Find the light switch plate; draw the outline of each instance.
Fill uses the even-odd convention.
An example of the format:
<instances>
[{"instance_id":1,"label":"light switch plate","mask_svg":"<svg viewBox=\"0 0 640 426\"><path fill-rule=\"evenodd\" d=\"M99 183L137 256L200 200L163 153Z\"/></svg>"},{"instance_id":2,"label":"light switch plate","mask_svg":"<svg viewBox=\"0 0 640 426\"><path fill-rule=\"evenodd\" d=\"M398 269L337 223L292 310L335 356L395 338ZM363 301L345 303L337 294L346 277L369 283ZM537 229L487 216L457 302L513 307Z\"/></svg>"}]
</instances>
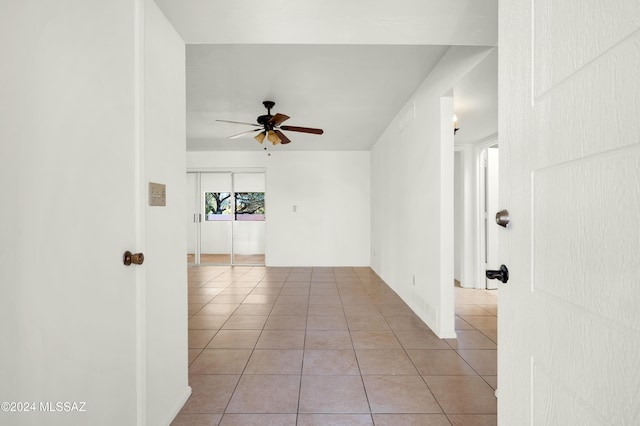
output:
<instances>
[{"instance_id":1,"label":"light switch plate","mask_svg":"<svg viewBox=\"0 0 640 426\"><path fill-rule=\"evenodd\" d=\"M166 185L157 183L149 182L149 206L166 206Z\"/></svg>"}]
</instances>

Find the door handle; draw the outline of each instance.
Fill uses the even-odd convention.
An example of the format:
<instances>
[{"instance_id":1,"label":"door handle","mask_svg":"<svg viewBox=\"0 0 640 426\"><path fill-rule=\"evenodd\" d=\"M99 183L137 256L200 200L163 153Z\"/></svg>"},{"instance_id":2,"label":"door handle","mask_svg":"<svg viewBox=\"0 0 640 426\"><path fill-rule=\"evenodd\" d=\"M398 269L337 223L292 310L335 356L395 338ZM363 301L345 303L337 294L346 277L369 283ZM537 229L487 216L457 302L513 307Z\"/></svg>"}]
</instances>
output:
<instances>
[{"instance_id":1,"label":"door handle","mask_svg":"<svg viewBox=\"0 0 640 426\"><path fill-rule=\"evenodd\" d=\"M497 224L501 226L506 228L509 225L510 221L509 211L505 209L496 213L495 218Z\"/></svg>"},{"instance_id":2,"label":"door handle","mask_svg":"<svg viewBox=\"0 0 640 426\"><path fill-rule=\"evenodd\" d=\"M506 283L509 279L509 273L508 269L505 265L501 265L499 270L486 270L486 277L489 279L497 279L501 281L502 283Z\"/></svg>"},{"instance_id":3,"label":"door handle","mask_svg":"<svg viewBox=\"0 0 640 426\"><path fill-rule=\"evenodd\" d=\"M144 261L144 257L143 253L136 253L134 254L129 251L126 251L123 256L123 261L124 265L128 266L132 264L133 263L134 264L141 265Z\"/></svg>"}]
</instances>

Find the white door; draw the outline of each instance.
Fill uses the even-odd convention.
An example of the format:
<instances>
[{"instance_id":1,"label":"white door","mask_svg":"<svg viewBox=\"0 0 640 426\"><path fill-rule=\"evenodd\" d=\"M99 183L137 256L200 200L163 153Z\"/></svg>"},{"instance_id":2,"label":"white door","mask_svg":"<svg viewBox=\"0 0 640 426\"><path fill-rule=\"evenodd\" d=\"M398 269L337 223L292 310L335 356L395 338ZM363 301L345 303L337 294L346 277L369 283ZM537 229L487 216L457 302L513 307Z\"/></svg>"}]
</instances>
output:
<instances>
[{"instance_id":1,"label":"white door","mask_svg":"<svg viewBox=\"0 0 640 426\"><path fill-rule=\"evenodd\" d=\"M4 64L0 68L0 185L2 200L0 211L0 400L3 404L0 419L1 425L167 425L188 396L187 375L185 243L183 227L184 159L184 45L152 1L132 0L56 2L0 2L0 42ZM166 207L149 207L147 190L149 181L167 184ZM145 252L144 264L127 266L122 263L125 250Z\"/></svg>"},{"instance_id":2,"label":"white door","mask_svg":"<svg viewBox=\"0 0 640 426\"><path fill-rule=\"evenodd\" d=\"M3 61L0 73L0 188L3 195L0 224L2 266L0 270L0 333L2 340L0 359L0 401L33 403L26 414L24 405L0 414L0 425L133 425L137 417L136 342L137 290L140 266L123 266L124 250L139 251L140 234L138 206L141 201L136 155L136 101L133 94L135 48L132 42L135 17L131 1L109 2L94 1L65 4L22 2L1 2L0 19ZM67 403L68 411L55 412L58 402Z\"/></svg>"},{"instance_id":3,"label":"white door","mask_svg":"<svg viewBox=\"0 0 640 426\"><path fill-rule=\"evenodd\" d=\"M187 196L189 231L195 230L195 236L188 241L190 247L188 257L195 264L265 265L265 245L266 235L264 198L265 190L265 172L198 172L189 174L188 184L191 188L188 195L195 194L195 202L193 196Z\"/></svg>"},{"instance_id":4,"label":"white door","mask_svg":"<svg viewBox=\"0 0 640 426\"><path fill-rule=\"evenodd\" d=\"M510 268L510 282L500 285L498 407L500 425L640 425L640 248L640 72L640 3L636 0L584 1L516 0L500 4L499 124L501 159L501 207L510 209L511 228L501 231L500 250L502 262Z\"/></svg>"},{"instance_id":5,"label":"white door","mask_svg":"<svg viewBox=\"0 0 640 426\"><path fill-rule=\"evenodd\" d=\"M233 179L235 210L233 225L233 265L265 265L266 226L265 219L265 173L233 173Z\"/></svg>"},{"instance_id":6,"label":"white door","mask_svg":"<svg viewBox=\"0 0 640 426\"><path fill-rule=\"evenodd\" d=\"M231 172L217 173L198 173L200 189L198 201L201 220L199 226L200 234L199 259L201 264L232 264L233 254L233 229L232 225L234 204L233 199L233 180Z\"/></svg>"}]
</instances>

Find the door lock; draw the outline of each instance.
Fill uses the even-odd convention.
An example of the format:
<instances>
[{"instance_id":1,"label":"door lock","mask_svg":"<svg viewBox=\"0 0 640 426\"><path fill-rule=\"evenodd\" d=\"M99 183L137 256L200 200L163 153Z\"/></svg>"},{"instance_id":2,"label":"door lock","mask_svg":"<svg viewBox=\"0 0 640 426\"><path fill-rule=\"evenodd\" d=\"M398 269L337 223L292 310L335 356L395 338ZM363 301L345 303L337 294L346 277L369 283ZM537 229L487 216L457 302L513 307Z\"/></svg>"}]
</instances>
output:
<instances>
[{"instance_id":1,"label":"door lock","mask_svg":"<svg viewBox=\"0 0 640 426\"><path fill-rule=\"evenodd\" d=\"M123 256L123 261L124 265L128 266L132 264L133 263L134 264L141 265L144 261L144 257L143 253L136 253L134 254L129 251L126 251Z\"/></svg>"},{"instance_id":2,"label":"door lock","mask_svg":"<svg viewBox=\"0 0 640 426\"><path fill-rule=\"evenodd\" d=\"M506 283L509 279L509 273L508 269L505 265L501 265L499 270L486 270L486 277L489 279L497 279L503 283Z\"/></svg>"}]
</instances>

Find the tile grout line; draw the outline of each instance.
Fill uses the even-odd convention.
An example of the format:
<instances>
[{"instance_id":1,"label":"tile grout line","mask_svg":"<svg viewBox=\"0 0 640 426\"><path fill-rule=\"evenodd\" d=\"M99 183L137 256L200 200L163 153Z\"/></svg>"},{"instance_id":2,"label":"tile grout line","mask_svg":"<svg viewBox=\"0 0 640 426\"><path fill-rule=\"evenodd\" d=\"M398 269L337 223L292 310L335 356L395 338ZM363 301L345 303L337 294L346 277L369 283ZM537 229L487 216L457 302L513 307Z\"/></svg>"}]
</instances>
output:
<instances>
[{"instance_id":1,"label":"tile grout line","mask_svg":"<svg viewBox=\"0 0 640 426\"><path fill-rule=\"evenodd\" d=\"M366 386L364 382L364 377L360 365L360 361L357 354L353 340L351 332L352 331L348 324L347 320L347 329L350 337L351 343L352 348L358 369L365 396L367 400L367 404L369 408L369 414L373 423L374 423L373 416L373 410L371 404L370 398ZM346 322L346 314L344 311L344 306L341 299L341 304L343 308L343 313L345 317Z\"/></svg>"},{"instance_id":2,"label":"tile grout line","mask_svg":"<svg viewBox=\"0 0 640 426\"><path fill-rule=\"evenodd\" d=\"M219 423L221 423L224 417L227 413L227 410L235 393L237 390L241 380L244 372L255 349L255 344L252 350L242 371L239 375L238 380L235 385L233 390L230 394L229 399L225 405L224 409L222 411L222 415ZM238 308L236 308L229 316L225 322L221 326L220 331L224 325ZM225 288L229 288L234 281L233 281ZM257 345L257 339L256 342Z\"/></svg>"},{"instance_id":3,"label":"tile grout line","mask_svg":"<svg viewBox=\"0 0 640 426\"><path fill-rule=\"evenodd\" d=\"M305 323L303 344L302 351L302 360L300 370L300 375L298 393L296 415L296 425L298 424L299 420L301 399L304 364L306 345L307 328L310 297L310 289L307 298L307 309L305 317ZM309 283L309 287L311 290L311 282L312 276L311 274Z\"/></svg>"}]
</instances>

